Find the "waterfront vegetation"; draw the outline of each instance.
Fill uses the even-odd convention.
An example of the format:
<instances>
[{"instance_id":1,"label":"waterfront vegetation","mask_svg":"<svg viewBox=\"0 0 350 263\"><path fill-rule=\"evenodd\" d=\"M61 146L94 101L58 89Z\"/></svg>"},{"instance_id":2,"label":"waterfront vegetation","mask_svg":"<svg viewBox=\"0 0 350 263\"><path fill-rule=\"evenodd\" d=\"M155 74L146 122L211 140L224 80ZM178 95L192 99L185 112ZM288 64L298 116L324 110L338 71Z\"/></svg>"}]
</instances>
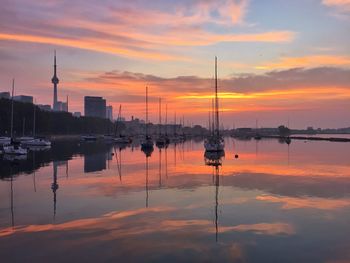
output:
<instances>
[{"instance_id":1,"label":"waterfront vegetation","mask_svg":"<svg viewBox=\"0 0 350 263\"><path fill-rule=\"evenodd\" d=\"M114 131L114 125L111 121L107 119L88 117L74 117L71 113L65 112L55 112L42 110L37 106L33 106L35 104L18 102L14 101L14 122L13 127L15 136L22 136L23 132L26 135L31 135L33 131L33 123L34 114L33 116L34 107L36 107L36 133L41 135L64 134L74 134L95 133L102 134ZM0 99L0 134L5 135L10 135L11 115L11 100L5 99Z\"/></svg>"}]
</instances>

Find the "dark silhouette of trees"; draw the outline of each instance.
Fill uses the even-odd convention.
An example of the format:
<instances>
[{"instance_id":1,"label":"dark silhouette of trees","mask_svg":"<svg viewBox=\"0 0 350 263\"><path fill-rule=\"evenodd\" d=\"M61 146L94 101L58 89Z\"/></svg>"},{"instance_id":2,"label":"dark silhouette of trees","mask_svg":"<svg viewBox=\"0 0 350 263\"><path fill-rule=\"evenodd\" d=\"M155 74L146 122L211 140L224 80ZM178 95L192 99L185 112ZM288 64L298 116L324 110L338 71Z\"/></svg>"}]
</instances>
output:
<instances>
[{"instance_id":1,"label":"dark silhouette of trees","mask_svg":"<svg viewBox=\"0 0 350 263\"><path fill-rule=\"evenodd\" d=\"M41 110L40 108L30 103L14 102L14 136L22 136L23 126L23 120L25 119L24 135L32 135L33 129L34 107L36 107L36 134L39 135L66 134L86 134L90 133L101 134L105 134L115 130L114 123L107 119L91 117L73 117L71 113L65 112L54 112ZM9 135L11 122L11 100L5 99L0 99L0 135Z\"/></svg>"}]
</instances>

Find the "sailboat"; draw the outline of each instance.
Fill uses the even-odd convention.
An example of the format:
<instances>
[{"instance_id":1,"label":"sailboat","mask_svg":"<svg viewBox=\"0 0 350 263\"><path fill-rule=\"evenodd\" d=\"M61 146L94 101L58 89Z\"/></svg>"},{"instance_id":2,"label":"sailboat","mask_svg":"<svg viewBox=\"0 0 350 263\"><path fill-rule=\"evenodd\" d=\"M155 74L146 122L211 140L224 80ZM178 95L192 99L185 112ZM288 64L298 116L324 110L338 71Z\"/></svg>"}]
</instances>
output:
<instances>
[{"instance_id":1,"label":"sailboat","mask_svg":"<svg viewBox=\"0 0 350 263\"><path fill-rule=\"evenodd\" d=\"M146 122L145 124L146 132L144 140L141 143L141 150L147 155L145 156L150 156L152 153L154 149L153 145L154 145L153 141L151 137L148 133L148 87L146 87Z\"/></svg>"},{"instance_id":2,"label":"sailboat","mask_svg":"<svg viewBox=\"0 0 350 263\"><path fill-rule=\"evenodd\" d=\"M167 120L168 112L167 104L166 103L166 108L165 123L165 136L166 146L168 146L170 142L170 140L168 134L168 124Z\"/></svg>"},{"instance_id":3,"label":"sailboat","mask_svg":"<svg viewBox=\"0 0 350 263\"><path fill-rule=\"evenodd\" d=\"M256 120L255 137L254 135L254 139L257 140L261 140L262 138L258 131L258 120Z\"/></svg>"},{"instance_id":4,"label":"sailboat","mask_svg":"<svg viewBox=\"0 0 350 263\"><path fill-rule=\"evenodd\" d=\"M2 136L0 138L0 145L4 145L12 143L11 142L11 138L10 137Z\"/></svg>"},{"instance_id":5,"label":"sailboat","mask_svg":"<svg viewBox=\"0 0 350 263\"><path fill-rule=\"evenodd\" d=\"M218 88L217 81L218 83L217 76L217 57L215 57L215 96L214 111L215 115L213 121L214 127L210 136L206 139L204 143L205 151L208 152L223 152L224 150L224 141L220 134L219 125L219 113L218 92Z\"/></svg>"},{"instance_id":6,"label":"sailboat","mask_svg":"<svg viewBox=\"0 0 350 263\"><path fill-rule=\"evenodd\" d=\"M24 140L22 143L22 145L32 147L43 147L43 149L46 149L51 147L51 143L50 141L43 138L37 137L36 139L36 107L37 106L33 105L33 138L28 140Z\"/></svg>"},{"instance_id":7,"label":"sailboat","mask_svg":"<svg viewBox=\"0 0 350 263\"><path fill-rule=\"evenodd\" d=\"M3 150L4 154L11 155L27 155L27 149L23 148L20 146L14 144L13 137L13 127L14 109L14 91L15 87L14 86L15 80L13 79L12 85L12 89L11 108L11 140L10 144L7 144L3 146Z\"/></svg>"},{"instance_id":8,"label":"sailboat","mask_svg":"<svg viewBox=\"0 0 350 263\"><path fill-rule=\"evenodd\" d=\"M156 140L156 146L159 148L164 148L166 145L167 144L165 136L162 135L162 127L161 110L161 98L159 98L159 114L158 137Z\"/></svg>"},{"instance_id":9,"label":"sailboat","mask_svg":"<svg viewBox=\"0 0 350 263\"><path fill-rule=\"evenodd\" d=\"M131 138L121 135L121 133L119 130L119 135L117 136L118 127L119 123L121 120L121 104L119 108L118 117L116 123L116 128L115 133L114 142L120 144L128 144L132 142Z\"/></svg>"}]
</instances>

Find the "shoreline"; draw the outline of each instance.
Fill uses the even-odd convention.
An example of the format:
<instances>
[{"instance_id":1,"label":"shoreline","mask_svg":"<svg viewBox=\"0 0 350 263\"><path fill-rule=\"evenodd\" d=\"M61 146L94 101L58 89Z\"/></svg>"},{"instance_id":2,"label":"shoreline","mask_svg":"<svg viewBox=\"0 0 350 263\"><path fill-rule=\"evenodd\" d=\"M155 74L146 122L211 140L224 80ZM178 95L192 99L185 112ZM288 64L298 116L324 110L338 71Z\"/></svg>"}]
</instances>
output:
<instances>
[{"instance_id":1,"label":"shoreline","mask_svg":"<svg viewBox=\"0 0 350 263\"><path fill-rule=\"evenodd\" d=\"M350 142L350 138L329 137L323 137L299 136L293 136L293 135L288 137L284 136L274 135L261 135L261 138L267 138L284 139L289 138L292 140L303 140L318 141L322 141L341 142Z\"/></svg>"}]
</instances>

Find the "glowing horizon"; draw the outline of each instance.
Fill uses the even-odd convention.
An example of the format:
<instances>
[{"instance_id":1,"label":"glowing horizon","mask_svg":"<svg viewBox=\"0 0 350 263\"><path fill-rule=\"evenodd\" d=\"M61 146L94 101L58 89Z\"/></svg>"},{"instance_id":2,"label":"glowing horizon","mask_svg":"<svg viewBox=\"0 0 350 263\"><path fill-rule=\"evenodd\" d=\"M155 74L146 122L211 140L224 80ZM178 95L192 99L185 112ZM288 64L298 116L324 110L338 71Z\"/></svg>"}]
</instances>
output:
<instances>
[{"instance_id":1,"label":"glowing horizon","mask_svg":"<svg viewBox=\"0 0 350 263\"><path fill-rule=\"evenodd\" d=\"M303 128L310 126L325 128L349 127L350 70L349 25L350 14L349 1L329 0L297 1L292 5L281 5L276 1L270 0L263 4L250 0L195 0L189 1L183 0L167 2L126 1L63 1L3 0L1 13L0 46L0 91L9 91L12 77L16 77L16 94L33 95L39 104L52 104L53 89L51 84L53 57L53 50L57 49L59 82L58 91L60 100L70 96L70 111L83 111L83 95L103 96L109 105L113 105L115 117L119 104L123 105L123 116L129 119L132 115L144 119L144 89L147 84L150 88L151 121L157 122L157 98L162 96L164 104L168 104L169 115L185 116L186 122L206 125L213 89L213 65L214 55L219 57L219 95L222 114L221 119L225 126L254 126L256 118L264 127L284 124L289 117L293 128Z\"/></svg>"}]
</instances>

